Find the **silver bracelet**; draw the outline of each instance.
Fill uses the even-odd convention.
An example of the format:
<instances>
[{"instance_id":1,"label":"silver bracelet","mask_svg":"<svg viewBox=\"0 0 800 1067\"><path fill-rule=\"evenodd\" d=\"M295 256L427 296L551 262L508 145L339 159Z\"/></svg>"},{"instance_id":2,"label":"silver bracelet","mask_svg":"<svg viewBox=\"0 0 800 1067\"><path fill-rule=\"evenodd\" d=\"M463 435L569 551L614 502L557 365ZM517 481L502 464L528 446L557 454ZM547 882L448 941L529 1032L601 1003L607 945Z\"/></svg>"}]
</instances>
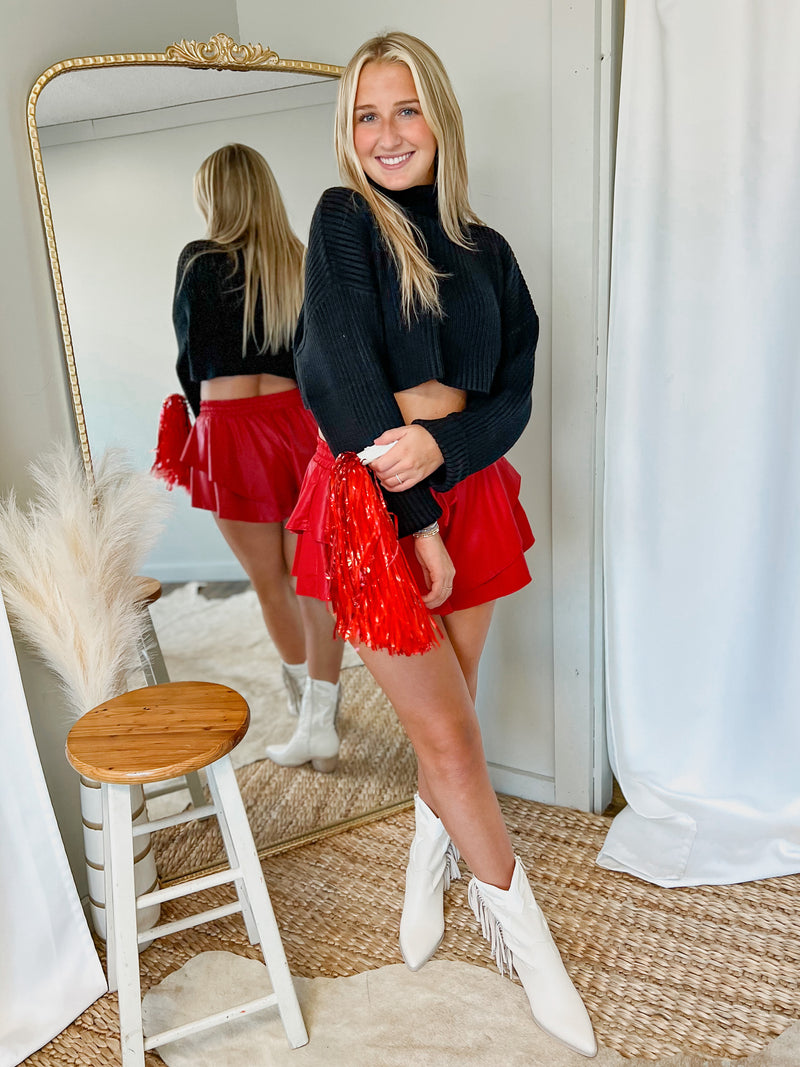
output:
<instances>
[{"instance_id":1,"label":"silver bracelet","mask_svg":"<svg viewBox=\"0 0 800 1067\"><path fill-rule=\"evenodd\" d=\"M439 525L437 519L434 522L423 528L413 533L414 539L424 539L433 537L439 535Z\"/></svg>"}]
</instances>

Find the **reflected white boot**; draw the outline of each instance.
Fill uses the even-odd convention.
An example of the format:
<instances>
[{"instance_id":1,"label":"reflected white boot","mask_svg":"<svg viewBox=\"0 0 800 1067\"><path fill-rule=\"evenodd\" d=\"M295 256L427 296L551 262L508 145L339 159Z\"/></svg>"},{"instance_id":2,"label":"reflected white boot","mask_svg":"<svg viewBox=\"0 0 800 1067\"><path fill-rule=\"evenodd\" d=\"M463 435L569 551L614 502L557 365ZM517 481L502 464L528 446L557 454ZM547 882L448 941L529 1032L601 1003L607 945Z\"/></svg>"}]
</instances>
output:
<instances>
[{"instance_id":1,"label":"reflected white boot","mask_svg":"<svg viewBox=\"0 0 800 1067\"><path fill-rule=\"evenodd\" d=\"M458 865L459 853L440 820L419 796L415 794L415 835L411 846L406 876L406 889L399 936L401 953L408 967L413 971L420 969L436 951L444 935L443 896L452 881L461 877Z\"/></svg>"},{"instance_id":2,"label":"reflected white boot","mask_svg":"<svg viewBox=\"0 0 800 1067\"><path fill-rule=\"evenodd\" d=\"M281 660L282 678L287 694L287 709L290 715L296 718L299 714L306 682L308 677L307 665L305 662L298 664L287 664Z\"/></svg>"},{"instance_id":3,"label":"reflected white boot","mask_svg":"<svg viewBox=\"0 0 800 1067\"><path fill-rule=\"evenodd\" d=\"M591 1022L585 1007L565 969L544 917L535 900L521 861L516 857L513 879L507 891L472 878L468 891L469 902L481 925L484 937L488 940L500 972L517 973L528 997L534 1020L546 1032L580 1054L589 1057L596 1056L597 1047Z\"/></svg>"},{"instance_id":4,"label":"reflected white boot","mask_svg":"<svg viewBox=\"0 0 800 1067\"><path fill-rule=\"evenodd\" d=\"M280 765L294 767L310 761L315 769L322 772L332 772L338 763L339 740L335 727L335 720L340 700L340 685L309 678L305 686L296 729L290 741L283 745L267 746L265 756Z\"/></svg>"}]
</instances>

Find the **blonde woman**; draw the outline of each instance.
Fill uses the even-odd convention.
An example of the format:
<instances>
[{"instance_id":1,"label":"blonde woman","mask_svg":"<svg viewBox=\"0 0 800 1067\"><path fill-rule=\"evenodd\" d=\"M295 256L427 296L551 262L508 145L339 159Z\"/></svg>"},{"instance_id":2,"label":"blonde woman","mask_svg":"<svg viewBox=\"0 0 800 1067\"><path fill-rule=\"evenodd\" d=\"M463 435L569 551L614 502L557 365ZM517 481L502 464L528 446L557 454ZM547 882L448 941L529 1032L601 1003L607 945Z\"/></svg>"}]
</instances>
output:
<instances>
[{"instance_id":1,"label":"blonde woman","mask_svg":"<svg viewBox=\"0 0 800 1067\"><path fill-rule=\"evenodd\" d=\"M458 872L459 851L473 872L468 897L502 965L514 963L540 1027L587 1057L597 1052L591 1022L562 962L519 860L515 857L489 777L474 706L478 666L496 600L530 581L523 554L534 540L519 501L519 477L504 457L529 419L538 320L520 270L505 239L478 221L467 200L467 174L461 114L441 60L422 41L401 32L370 39L356 53L341 79L335 135L342 186L324 192L312 223L307 259L305 303L296 338L295 357L299 386L325 437L310 465L289 527L301 531L295 565L299 591L324 599L327 595L324 520L332 455L376 444L395 444L371 465L378 478L429 610L438 616L445 637L438 649L408 657L360 647L362 658L391 701L415 749L419 767L415 836L411 846L400 932L400 950L412 970L424 965L444 936L443 895Z\"/></svg>"},{"instance_id":2,"label":"blonde woman","mask_svg":"<svg viewBox=\"0 0 800 1067\"><path fill-rule=\"evenodd\" d=\"M264 157L248 145L230 144L215 151L200 166L194 181L195 200L207 223L207 239L188 244L179 257L172 317L179 347L177 374L196 418L182 459L190 465L192 506L211 511L220 530L255 588L269 634L281 658L290 711L300 719L288 745L267 748L270 758L289 767L311 762L316 769L327 772L336 766L339 744L335 723L343 642L333 639L331 619L324 603L295 594L290 574L296 539L285 527L317 440L317 424L304 408L294 378L292 341L302 300L304 247L291 229L277 183Z\"/></svg>"}]
</instances>

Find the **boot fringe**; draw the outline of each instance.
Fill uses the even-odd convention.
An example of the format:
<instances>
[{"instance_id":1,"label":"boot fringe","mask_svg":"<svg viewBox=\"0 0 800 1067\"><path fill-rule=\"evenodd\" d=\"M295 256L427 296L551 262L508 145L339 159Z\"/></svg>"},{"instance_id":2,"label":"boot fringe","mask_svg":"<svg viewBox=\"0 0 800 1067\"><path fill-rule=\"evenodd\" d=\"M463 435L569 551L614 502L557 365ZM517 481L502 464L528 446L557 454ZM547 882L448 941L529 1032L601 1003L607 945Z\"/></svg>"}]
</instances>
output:
<instances>
[{"instance_id":1,"label":"boot fringe","mask_svg":"<svg viewBox=\"0 0 800 1067\"><path fill-rule=\"evenodd\" d=\"M505 940L502 925L493 912L480 891L477 880L473 878L468 886L468 902L480 924L483 936L490 946L490 953L494 958L501 976L507 972L512 979L515 971L513 954Z\"/></svg>"},{"instance_id":2,"label":"boot fringe","mask_svg":"<svg viewBox=\"0 0 800 1067\"><path fill-rule=\"evenodd\" d=\"M452 840L450 840L445 853L445 865L443 875L443 888L445 892L449 890L452 881L461 879L461 872L458 863L460 857L460 853L457 847Z\"/></svg>"}]
</instances>

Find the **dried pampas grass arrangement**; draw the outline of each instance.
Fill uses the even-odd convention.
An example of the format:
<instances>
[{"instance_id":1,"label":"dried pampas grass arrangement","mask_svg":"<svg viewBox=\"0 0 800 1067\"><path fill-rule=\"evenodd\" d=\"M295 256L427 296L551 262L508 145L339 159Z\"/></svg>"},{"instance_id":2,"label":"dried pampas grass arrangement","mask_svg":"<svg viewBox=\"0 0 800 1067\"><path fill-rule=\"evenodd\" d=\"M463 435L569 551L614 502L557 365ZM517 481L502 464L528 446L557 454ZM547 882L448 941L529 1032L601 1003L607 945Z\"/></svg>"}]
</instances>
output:
<instances>
[{"instance_id":1,"label":"dried pampas grass arrangement","mask_svg":"<svg viewBox=\"0 0 800 1067\"><path fill-rule=\"evenodd\" d=\"M25 508L19 506L13 492L0 502L0 586L10 618L20 635L60 678L74 718L124 690L128 671L138 666L137 644L141 640L144 608L137 600L139 582L136 572L159 534L168 503L155 478L134 468L122 450L109 449L96 466L92 485L74 448L64 444L51 449L30 468L36 490Z\"/></svg>"}]
</instances>

